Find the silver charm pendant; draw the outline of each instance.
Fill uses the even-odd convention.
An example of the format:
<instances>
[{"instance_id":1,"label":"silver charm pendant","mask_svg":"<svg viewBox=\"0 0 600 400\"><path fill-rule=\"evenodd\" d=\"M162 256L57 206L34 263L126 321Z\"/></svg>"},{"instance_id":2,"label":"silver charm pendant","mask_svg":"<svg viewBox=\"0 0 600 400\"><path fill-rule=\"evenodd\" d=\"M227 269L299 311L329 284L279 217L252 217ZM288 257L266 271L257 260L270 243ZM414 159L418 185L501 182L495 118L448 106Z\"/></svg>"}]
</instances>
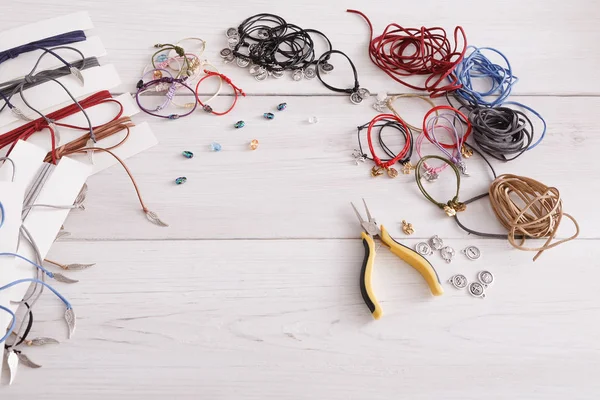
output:
<instances>
[{"instance_id":1,"label":"silver charm pendant","mask_svg":"<svg viewBox=\"0 0 600 400\"><path fill-rule=\"evenodd\" d=\"M85 83L84 77L79 69L74 67L70 67L70 71L72 75L76 78L79 83L83 86Z\"/></svg>"},{"instance_id":2,"label":"silver charm pendant","mask_svg":"<svg viewBox=\"0 0 600 400\"><path fill-rule=\"evenodd\" d=\"M233 50L234 49L235 49L237 45L238 45L240 40L238 36L232 36L227 39L228 47Z\"/></svg>"},{"instance_id":3,"label":"silver charm pendant","mask_svg":"<svg viewBox=\"0 0 600 400\"><path fill-rule=\"evenodd\" d=\"M18 118L24 121L31 122L29 121L33 121L32 119L26 116L25 115L19 108L15 107L14 106L11 110L12 113Z\"/></svg>"},{"instance_id":4,"label":"silver charm pendant","mask_svg":"<svg viewBox=\"0 0 600 400\"><path fill-rule=\"evenodd\" d=\"M16 354L21 364L27 367L36 369L37 368L41 368L42 366L30 360L30 358L20 351L15 351Z\"/></svg>"},{"instance_id":5,"label":"silver charm pendant","mask_svg":"<svg viewBox=\"0 0 600 400\"><path fill-rule=\"evenodd\" d=\"M462 252L468 259L472 260L476 260L480 258L481 254L480 249L475 246L467 246L466 248L462 250Z\"/></svg>"},{"instance_id":6,"label":"silver charm pendant","mask_svg":"<svg viewBox=\"0 0 600 400\"><path fill-rule=\"evenodd\" d=\"M255 76L259 74L264 71L266 71L264 67L261 66L256 64L251 64L248 71L251 75Z\"/></svg>"},{"instance_id":7,"label":"silver charm pendant","mask_svg":"<svg viewBox=\"0 0 600 400\"><path fill-rule=\"evenodd\" d=\"M380 101L378 100L373 104L373 108L380 113L384 113L386 111L387 107L387 105L385 101Z\"/></svg>"},{"instance_id":8,"label":"silver charm pendant","mask_svg":"<svg viewBox=\"0 0 600 400\"><path fill-rule=\"evenodd\" d=\"M227 29L226 34L227 37L239 36L238 30L236 29L237 28L231 27Z\"/></svg>"},{"instance_id":9,"label":"silver charm pendant","mask_svg":"<svg viewBox=\"0 0 600 400\"><path fill-rule=\"evenodd\" d=\"M486 287L490 286L494 281L494 277L492 273L488 271L480 271L478 274L478 279L482 285L483 284Z\"/></svg>"},{"instance_id":10,"label":"silver charm pendant","mask_svg":"<svg viewBox=\"0 0 600 400\"><path fill-rule=\"evenodd\" d=\"M316 76L316 70L314 67L310 66L303 70L304 75L304 79L305 78L309 80L314 79Z\"/></svg>"},{"instance_id":11,"label":"silver charm pendant","mask_svg":"<svg viewBox=\"0 0 600 400\"><path fill-rule=\"evenodd\" d=\"M70 339L73 335L75 331L76 327L76 317L73 309L72 308L68 308L65 312L64 317L68 327L69 331L68 338Z\"/></svg>"},{"instance_id":12,"label":"silver charm pendant","mask_svg":"<svg viewBox=\"0 0 600 400\"><path fill-rule=\"evenodd\" d=\"M439 174L436 172L431 170L427 170L424 172L424 176L427 182L432 182L436 181L439 177Z\"/></svg>"},{"instance_id":13,"label":"silver charm pendant","mask_svg":"<svg viewBox=\"0 0 600 400\"><path fill-rule=\"evenodd\" d=\"M64 283L76 283L80 281L72 279L71 279L60 273L53 273L52 276L56 281Z\"/></svg>"},{"instance_id":14,"label":"silver charm pendant","mask_svg":"<svg viewBox=\"0 0 600 400\"><path fill-rule=\"evenodd\" d=\"M371 94L369 90L365 88L359 88L358 91L358 93L363 100L369 98Z\"/></svg>"},{"instance_id":15,"label":"silver charm pendant","mask_svg":"<svg viewBox=\"0 0 600 400\"><path fill-rule=\"evenodd\" d=\"M325 62L320 64L319 63L319 68L322 73L327 74L333 71L334 70L334 66L333 65L328 63L329 62Z\"/></svg>"},{"instance_id":16,"label":"silver charm pendant","mask_svg":"<svg viewBox=\"0 0 600 400\"><path fill-rule=\"evenodd\" d=\"M456 274L450 278L448 282L452 284L456 289L463 289L467 286L468 282L466 277L464 275L460 274Z\"/></svg>"},{"instance_id":17,"label":"silver charm pendant","mask_svg":"<svg viewBox=\"0 0 600 400\"><path fill-rule=\"evenodd\" d=\"M233 52L232 50L228 48L225 48L221 50L220 53L219 53L222 58L227 58L233 54Z\"/></svg>"},{"instance_id":18,"label":"silver charm pendant","mask_svg":"<svg viewBox=\"0 0 600 400\"><path fill-rule=\"evenodd\" d=\"M355 165L359 165L359 163L364 163L366 159L366 157L365 155L360 153L356 148L352 154L352 157L353 155L355 161Z\"/></svg>"},{"instance_id":19,"label":"silver charm pendant","mask_svg":"<svg viewBox=\"0 0 600 400\"><path fill-rule=\"evenodd\" d=\"M451 262L455 255L455 251L452 247L448 246L444 246L440 251L441 256L447 263L451 263Z\"/></svg>"},{"instance_id":20,"label":"silver charm pendant","mask_svg":"<svg viewBox=\"0 0 600 400\"><path fill-rule=\"evenodd\" d=\"M471 295L475 297L481 298L485 298L485 289L483 285L479 282L473 282L468 285L468 290Z\"/></svg>"},{"instance_id":21,"label":"silver charm pendant","mask_svg":"<svg viewBox=\"0 0 600 400\"><path fill-rule=\"evenodd\" d=\"M9 384L10 385L13 383L16 378L17 373L18 371L19 359L17 355L14 351L8 351L7 358L7 365L10 373Z\"/></svg>"},{"instance_id":22,"label":"silver charm pendant","mask_svg":"<svg viewBox=\"0 0 600 400\"><path fill-rule=\"evenodd\" d=\"M296 70L292 73L292 79L295 81L299 81L303 79L303 75L304 75L302 70L300 69Z\"/></svg>"},{"instance_id":23,"label":"silver charm pendant","mask_svg":"<svg viewBox=\"0 0 600 400\"><path fill-rule=\"evenodd\" d=\"M432 248L436 250L440 250L444 247L443 240L436 235L429 239L429 244L431 247Z\"/></svg>"},{"instance_id":24,"label":"silver charm pendant","mask_svg":"<svg viewBox=\"0 0 600 400\"><path fill-rule=\"evenodd\" d=\"M29 340L28 339L25 343L29 346L40 346L48 344L60 344L58 343L60 342L55 339L46 337L38 337L40 338L36 338Z\"/></svg>"},{"instance_id":25,"label":"silver charm pendant","mask_svg":"<svg viewBox=\"0 0 600 400\"><path fill-rule=\"evenodd\" d=\"M420 242L416 244L415 249L416 252L423 256L428 256L433 254L433 251L429 245L425 242Z\"/></svg>"},{"instance_id":26,"label":"silver charm pendant","mask_svg":"<svg viewBox=\"0 0 600 400\"><path fill-rule=\"evenodd\" d=\"M258 39L262 40L267 39L268 39L270 35L269 36L269 31L266 29L260 29L259 31L258 29L257 35Z\"/></svg>"},{"instance_id":27,"label":"silver charm pendant","mask_svg":"<svg viewBox=\"0 0 600 400\"><path fill-rule=\"evenodd\" d=\"M360 104L363 100L363 99L358 92L354 92L350 94L350 101L354 104Z\"/></svg>"},{"instance_id":28,"label":"silver charm pendant","mask_svg":"<svg viewBox=\"0 0 600 400\"><path fill-rule=\"evenodd\" d=\"M269 75L267 71L265 70L264 70L254 76L257 81L264 81Z\"/></svg>"},{"instance_id":29,"label":"silver charm pendant","mask_svg":"<svg viewBox=\"0 0 600 400\"><path fill-rule=\"evenodd\" d=\"M284 72L283 71L275 70L273 71L271 71L270 74L273 78L278 79L282 78L284 76Z\"/></svg>"},{"instance_id":30,"label":"silver charm pendant","mask_svg":"<svg viewBox=\"0 0 600 400\"><path fill-rule=\"evenodd\" d=\"M94 266L96 265L94 263L90 264L72 263L74 264L71 264L65 265L65 269L68 270L75 271L84 270Z\"/></svg>"},{"instance_id":31,"label":"silver charm pendant","mask_svg":"<svg viewBox=\"0 0 600 400\"><path fill-rule=\"evenodd\" d=\"M467 167L466 163L462 160L456 164L456 165L460 172L465 176L470 176L467 171Z\"/></svg>"},{"instance_id":32,"label":"silver charm pendant","mask_svg":"<svg viewBox=\"0 0 600 400\"><path fill-rule=\"evenodd\" d=\"M244 68L248 67L249 63L250 65L250 60L239 57L236 58L236 63L239 67Z\"/></svg>"}]
</instances>

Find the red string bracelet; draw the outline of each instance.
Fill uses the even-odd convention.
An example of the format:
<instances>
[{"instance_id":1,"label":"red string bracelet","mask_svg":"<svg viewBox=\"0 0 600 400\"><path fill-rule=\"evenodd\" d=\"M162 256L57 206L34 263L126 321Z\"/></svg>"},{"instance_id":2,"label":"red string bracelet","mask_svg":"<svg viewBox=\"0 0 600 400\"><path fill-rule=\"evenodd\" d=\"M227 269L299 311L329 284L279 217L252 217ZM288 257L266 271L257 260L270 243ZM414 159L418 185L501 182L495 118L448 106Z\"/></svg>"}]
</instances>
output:
<instances>
[{"instance_id":1,"label":"red string bracelet","mask_svg":"<svg viewBox=\"0 0 600 400\"><path fill-rule=\"evenodd\" d=\"M237 102L238 98L238 93L245 97L246 95L244 91L232 83L231 79L223 74L208 70L204 70L206 75L200 79L197 83L196 87L195 92L198 102L206 112L212 113L213 115L222 116L228 114L235 106ZM233 89L234 95L234 99L232 104L229 109L223 112L215 112L211 106L202 102L199 97L198 90L201 83L206 79L212 77L219 77L226 83L230 85Z\"/></svg>"},{"instance_id":2,"label":"red string bracelet","mask_svg":"<svg viewBox=\"0 0 600 400\"><path fill-rule=\"evenodd\" d=\"M398 82L410 88L429 92L431 97L438 97L447 92L455 90L461 87L453 73L458 63L463 60L467 47L467 42L464 30L460 25L454 29L454 47L451 43L444 29L440 27L424 28L406 28L394 23L388 25L380 36L374 37L373 27L368 17L360 11L348 9L347 12L358 14L364 18L369 25L370 33L369 55L373 63L393 79ZM404 77L409 77L415 75L428 75L423 86L413 85L403 80ZM462 37L462 49L458 51L459 32ZM443 85L445 79L450 79L449 83Z\"/></svg>"},{"instance_id":3,"label":"red string bracelet","mask_svg":"<svg viewBox=\"0 0 600 400\"><path fill-rule=\"evenodd\" d=\"M428 130L427 122L431 114L434 113L439 114L439 111L443 110L447 110L457 114L459 120L467 126L465 133L462 137L460 145L465 142L471 133L472 129L472 125L466 116L462 112L455 108L450 106L445 105L441 105L435 107L428 111L423 120L423 133L430 142L434 144L438 144L444 148L449 149L454 149L458 144L454 142L449 144L441 142L437 140L433 140Z\"/></svg>"},{"instance_id":4,"label":"red string bracelet","mask_svg":"<svg viewBox=\"0 0 600 400\"><path fill-rule=\"evenodd\" d=\"M46 118L39 118L4 134L0 135L0 149L10 145L7 155L9 155L16 144L18 140L28 140L32 135L45 129L49 129L52 149L52 162L56 163L56 136L54 128L48 121L57 121L75 114L81 111L77 104L72 104L47 115ZM94 106L107 102L115 102L119 104L120 108L117 116L110 121L111 122L119 118L123 112L123 106L117 101L113 99L109 91L101 91L90 96L79 103L84 110ZM53 122L52 124L75 129L87 130L90 127L81 127L72 125Z\"/></svg>"},{"instance_id":5,"label":"red string bracelet","mask_svg":"<svg viewBox=\"0 0 600 400\"><path fill-rule=\"evenodd\" d=\"M398 117L392 114L380 114L373 118L369 124L367 130L367 138L369 149L372 155L372 159L376 165L371 171L373 176L377 176L382 174L383 170L387 170L390 177L394 177L398 175L398 171L390 166L393 165L406 156L411 147L411 140L410 131L406 124ZM404 128L403 133L405 137L405 144L402 150L393 158L384 162L376 155L372 142L372 129L378 121L385 120L393 120L400 124Z\"/></svg>"}]
</instances>

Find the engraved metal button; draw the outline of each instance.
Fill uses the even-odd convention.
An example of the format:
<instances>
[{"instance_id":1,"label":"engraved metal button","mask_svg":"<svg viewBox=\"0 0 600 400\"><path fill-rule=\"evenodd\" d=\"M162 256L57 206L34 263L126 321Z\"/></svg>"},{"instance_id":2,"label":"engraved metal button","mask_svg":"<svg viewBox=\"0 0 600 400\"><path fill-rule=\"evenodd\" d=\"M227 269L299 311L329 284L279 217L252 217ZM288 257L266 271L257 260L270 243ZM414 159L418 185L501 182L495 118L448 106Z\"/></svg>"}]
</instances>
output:
<instances>
[{"instance_id":1,"label":"engraved metal button","mask_svg":"<svg viewBox=\"0 0 600 400\"><path fill-rule=\"evenodd\" d=\"M261 81L265 80L268 76L268 73L265 69L254 76L257 81Z\"/></svg>"},{"instance_id":2,"label":"engraved metal button","mask_svg":"<svg viewBox=\"0 0 600 400\"><path fill-rule=\"evenodd\" d=\"M479 282L473 282L468 285L468 290L471 295L475 297L481 298L485 298L485 289L483 285Z\"/></svg>"},{"instance_id":3,"label":"engraved metal button","mask_svg":"<svg viewBox=\"0 0 600 400\"><path fill-rule=\"evenodd\" d=\"M285 72L281 71L275 70L270 72L271 76L274 76L272 77L278 79L282 77L283 77L284 73Z\"/></svg>"},{"instance_id":4,"label":"engraved metal button","mask_svg":"<svg viewBox=\"0 0 600 400\"><path fill-rule=\"evenodd\" d=\"M364 88L359 88L358 90L358 94L364 99L369 98L371 94L369 90Z\"/></svg>"},{"instance_id":5,"label":"engraved metal button","mask_svg":"<svg viewBox=\"0 0 600 400\"><path fill-rule=\"evenodd\" d=\"M450 278L448 282L452 284L455 288L460 289L462 289L466 287L468 283L467 279L464 275L460 274L456 274Z\"/></svg>"},{"instance_id":6,"label":"engraved metal button","mask_svg":"<svg viewBox=\"0 0 600 400\"><path fill-rule=\"evenodd\" d=\"M232 36L227 39L228 45L230 49L235 49L235 48L239 43L240 39L236 36Z\"/></svg>"},{"instance_id":7,"label":"engraved metal button","mask_svg":"<svg viewBox=\"0 0 600 400\"><path fill-rule=\"evenodd\" d=\"M238 36L238 30L236 29L237 28L231 27L227 29L226 34L226 35L228 38L234 36Z\"/></svg>"},{"instance_id":8,"label":"engraved metal button","mask_svg":"<svg viewBox=\"0 0 600 400\"><path fill-rule=\"evenodd\" d=\"M415 251L421 255L424 256L432 255L433 251L429 245L425 242L418 242L415 247Z\"/></svg>"},{"instance_id":9,"label":"engraved metal button","mask_svg":"<svg viewBox=\"0 0 600 400\"><path fill-rule=\"evenodd\" d=\"M308 68L304 69L304 77L307 79L314 79L316 76L316 71L314 67L306 67Z\"/></svg>"},{"instance_id":10,"label":"engraved metal button","mask_svg":"<svg viewBox=\"0 0 600 400\"><path fill-rule=\"evenodd\" d=\"M358 92L352 92L354 93L350 94L350 101L354 104L360 104L363 100L363 99Z\"/></svg>"},{"instance_id":11,"label":"engraved metal button","mask_svg":"<svg viewBox=\"0 0 600 400\"><path fill-rule=\"evenodd\" d=\"M448 246L444 246L440 251L440 253L443 259L448 263L450 263L454 257L455 255L455 251L452 247Z\"/></svg>"},{"instance_id":12,"label":"engraved metal button","mask_svg":"<svg viewBox=\"0 0 600 400\"><path fill-rule=\"evenodd\" d=\"M303 76L303 71L300 69L296 70L295 70L292 75L292 78L294 81L298 81L302 80Z\"/></svg>"},{"instance_id":13,"label":"engraved metal button","mask_svg":"<svg viewBox=\"0 0 600 400\"><path fill-rule=\"evenodd\" d=\"M443 248L443 240L436 235L429 239L429 243L432 249L439 250Z\"/></svg>"},{"instance_id":14,"label":"engraved metal button","mask_svg":"<svg viewBox=\"0 0 600 400\"><path fill-rule=\"evenodd\" d=\"M239 67L244 68L248 66L250 64L250 60L239 57L237 57L236 62Z\"/></svg>"},{"instance_id":15,"label":"engraved metal button","mask_svg":"<svg viewBox=\"0 0 600 400\"><path fill-rule=\"evenodd\" d=\"M475 246L467 246L466 248L462 250L462 253L466 255L465 256L471 260L475 260L479 259L481 255L481 251Z\"/></svg>"},{"instance_id":16,"label":"engraved metal button","mask_svg":"<svg viewBox=\"0 0 600 400\"><path fill-rule=\"evenodd\" d=\"M225 48L220 51L220 55L222 58L226 58L230 56L233 53L231 49L227 48Z\"/></svg>"},{"instance_id":17,"label":"engraved metal button","mask_svg":"<svg viewBox=\"0 0 600 400\"><path fill-rule=\"evenodd\" d=\"M267 71L264 68L264 67L254 64L252 65L251 65L249 69L249 73L254 76L261 74L263 71Z\"/></svg>"},{"instance_id":18,"label":"engraved metal button","mask_svg":"<svg viewBox=\"0 0 600 400\"><path fill-rule=\"evenodd\" d=\"M478 280L485 286L489 286L493 283L494 279L494 277L492 273L488 271L480 271L478 274Z\"/></svg>"},{"instance_id":19,"label":"engraved metal button","mask_svg":"<svg viewBox=\"0 0 600 400\"><path fill-rule=\"evenodd\" d=\"M333 65L328 63L329 62L326 62L319 64L320 71L326 74L331 72L334 70L334 66Z\"/></svg>"}]
</instances>

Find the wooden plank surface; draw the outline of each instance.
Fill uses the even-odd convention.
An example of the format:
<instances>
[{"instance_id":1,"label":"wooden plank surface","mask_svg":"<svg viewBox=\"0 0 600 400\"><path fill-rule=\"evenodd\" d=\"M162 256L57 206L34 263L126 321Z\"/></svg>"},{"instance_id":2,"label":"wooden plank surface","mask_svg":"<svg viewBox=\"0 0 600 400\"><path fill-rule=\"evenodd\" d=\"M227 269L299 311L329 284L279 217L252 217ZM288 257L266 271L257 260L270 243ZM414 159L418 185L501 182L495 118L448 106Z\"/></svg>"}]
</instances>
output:
<instances>
[{"instance_id":1,"label":"wooden plank surface","mask_svg":"<svg viewBox=\"0 0 600 400\"><path fill-rule=\"evenodd\" d=\"M170 228L153 227L145 219L126 175L117 165L90 178L86 211L72 211L65 225L72 235L52 248L51 258L63 262L96 262L94 269L70 274L81 282L60 288L73 304L79 318L76 336L67 341L59 303L47 293L36 309L35 334L56 337L62 345L24 349L33 360L44 365L42 370L21 370L13 387L0 386L1 399L104 399L108 397L139 399L306 399L320 397L331 399L508 399L597 399L600 387L595 376L600 366L597 250L600 238L596 160L600 142L595 114L600 105L600 83L593 77L600 60L596 2L590 1L471 2L467 1L417 3L340 1L290 3L254 2L114 1L35 0L0 4L0 21L5 29L80 10L88 10L108 53L105 63L114 63L124 83L115 93L132 90L154 44L196 35L208 41L206 56L248 93L230 116L219 118L202 113L175 121L164 121L137 114L135 123L149 122L161 144L127 160L148 206L170 224ZM274 12L297 24L321 30L356 63L362 84L373 92L408 92L372 65L367 56L368 28L361 18L344 11L354 7L369 15L378 34L391 21L407 26L464 26L470 44L497 47L508 56L519 79L514 99L536 108L548 120L548 136L539 146L511 164L493 163L498 172L529 176L560 189L565 209L581 222L581 238L551 250L532 263L533 253L514 251L507 242L470 237L421 197L412 176L371 179L368 164L355 166L351 154L356 145L356 127L373 118L372 99L359 107L323 88L317 81L295 83L289 78L258 83L237 66L222 65L216 54L225 44L224 29L257 12ZM357 277L364 251L358 238L360 230L348 202L366 198L374 214L397 239L410 246L437 233L457 250L473 244L481 248L484 258L473 263L460 254L449 266L436 254L431 259L443 281L459 271L473 281L480 270L493 271L497 281L482 301L445 284L445 295L431 298L420 275L381 247L373 282L386 316L373 322L360 296ZM468 161L472 176L463 180L462 198L485 191L491 175L476 156ZM484 231L500 231L485 201L468 209L463 220ZM426 109L419 103L401 102L402 114L410 121L419 122ZM430 189L442 198L454 189L452 180L440 180ZM260 116L285 100L289 108L268 122ZM417 233L408 239L399 229L402 218L414 223ZM336 84L350 84L340 61ZM220 154L208 151L212 140L224 145ZM573 228L565 221L558 235L568 237ZM188 178L187 184L175 187L173 180L180 175ZM248 126L235 131L232 124L243 118ZM260 149L250 152L248 142L258 138ZM230 96L216 100L214 107L227 106ZM180 156L183 149L196 153L191 161ZM314 114L321 122L311 125L306 120ZM390 143L401 146L401 140L390 136Z\"/></svg>"}]
</instances>

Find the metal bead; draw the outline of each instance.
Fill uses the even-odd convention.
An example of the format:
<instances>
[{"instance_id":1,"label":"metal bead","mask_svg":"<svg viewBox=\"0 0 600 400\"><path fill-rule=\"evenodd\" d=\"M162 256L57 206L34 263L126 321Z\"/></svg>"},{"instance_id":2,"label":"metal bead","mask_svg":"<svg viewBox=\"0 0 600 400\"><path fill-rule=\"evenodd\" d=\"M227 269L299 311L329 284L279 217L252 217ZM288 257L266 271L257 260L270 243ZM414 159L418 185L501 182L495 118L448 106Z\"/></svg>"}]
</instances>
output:
<instances>
[{"instance_id":1,"label":"metal bead","mask_svg":"<svg viewBox=\"0 0 600 400\"><path fill-rule=\"evenodd\" d=\"M187 180L187 178L185 177L179 177L175 179L175 183L178 185L185 183Z\"/></svg>"},{"instance_id":2,"label":"metal bead","mask_svg":"<svg viewBox=\"0 0 600 400\"><path fill-rule=\"evenodd\" d=\"M222 146L220 144L216 142L212 142L210 145L210 150L214 152L220 152L222 150Z\"/></svg>"},{"instance_id":3,"label":"metal bead","mask_svg":"<svg viewBox=\"0 0 600 400\"><path fill-rule=\"evenodd\" d=\"M471 260L475 260L479 259L481 255L481 251L475 246L467 246L466 248L462 250L462 253L466 255L465 256Z\"/></svg>"},{"instance_id":4,"label":"metal bead","mask_svg":"<svg viewBox=\"0 0 600 400\"><path fill-rule=\"evenodd\" d=\"M256 150L258 148L259 142L257 139L253 139L250 143L250 149L252 150Z\"/></svg>"}]
</instances>

